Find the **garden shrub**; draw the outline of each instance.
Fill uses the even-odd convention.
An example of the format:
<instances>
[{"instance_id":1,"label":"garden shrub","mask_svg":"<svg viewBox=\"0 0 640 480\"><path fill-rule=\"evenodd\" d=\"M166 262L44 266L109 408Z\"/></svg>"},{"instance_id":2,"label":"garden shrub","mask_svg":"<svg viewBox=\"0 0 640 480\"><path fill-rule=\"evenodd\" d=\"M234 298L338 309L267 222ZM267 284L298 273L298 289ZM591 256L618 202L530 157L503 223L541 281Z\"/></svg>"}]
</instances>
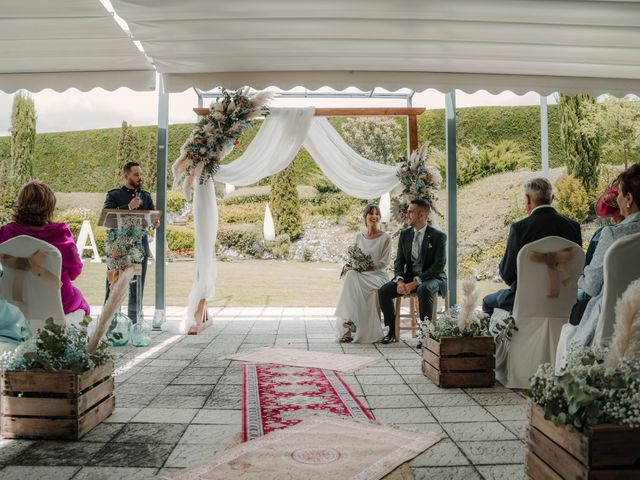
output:
<instances>
[{"instance_id":1,"label":"garden shrub","mask_svg":"<svg viewBox=\"0 0 640 480\"><path fill-rule=\"evenodd\" d=\"M555 184L555 206L558 212L581 223L587 219L589 213L590 205L589 197L582 183L577 179L568 175L562 175Z\"/></svg>"},{"instance_id":2,"label":"garden shrub","mask_svg":"<svg viewBox=\"0 0 640 480\"><path fill-rule=\"evenodd\" d=\"M274 220L277 235L287 234L293 241L302 236L303 232L303 228L299 197L294 179L293 164L290 164L287 168L276 174L271 177L271 186L270 205Z\"/></svg>"},{"instance_id":3,"label":"garden shrub","mask_svg":"<svg viewBox=\"0 0 640 480\"><path fill-rule=\"evenodd\" d=\"M318 192L322 194L329 193L340 193L341 191L339 187L338 187L325 177L321 177L315 182L313 186Z\"/></svg>"},{"instance_id":4,"label":"garden shrub","mask_svg":"<svg viewBox=\"0 0 640 480\"><path fill-rule=\"evenodd\" d=\"M263 221L265 206L265 202L261 202L259 203L250 203L239 205L238 204L234 205L223 204L219 205L219 214L220 222L224 224L255 223Z\"/></svg>"},{"instance_id":5,"label":"garden shrub","mask_svg":"<svg viewBox=\"0 0 640 480\"><path fill-rule=\"evenodd\" d=\"M167 245L171 251L193 252L194 248L194 230L190 227L174 225L168 225L166 231Z\"/></svg>"},{"instance_id":6,"label":"garden shrub","mask_svg":"<svg viewBox=\"0 0 640 480\"><path fill-rule=\"evenodd\" d=\"M183 191L178 191L168 190L166 199L167 207L167 212L176 213L180 213L184 207L186 202Z\"/></svg>"},{"instance_id":7,"label":"garden shrub","mask_svg":"<svg viewBox=\"0 0 640 480\"><path fill-rule=\"evenodd\" d=\"M274 255L277 259L284 259L288 258L290 251L291 241L288 235L285 234L277 236L274 241L265 241L265 249Z\"/></svg>"},{"instance_id":8,"label":"garden shrub","mask_svg":"<svg viewBox=\"0 0 640 480\"><path fill-rule=\"evenodd\" d=\"M261 253L264 249L262 242L260 233L255 226L239 225L232 227L227 227L219 229L217 238L220 245L225 247L234 249L240 253L244 253L255 256Z\"/></svg>"},{"instance_id":9,"label":"garden shrub","mask_svg":"<svg viewBox=\"0 0 640 480\"><path fill-rule=\"evenodd\" d=\"M266 194L261 194L239 195L235 196L227 197L220 203L223 205L228 205L226 206L235 205L242 205L256 203L265 203L269 201L270 195L265 193Z\"/></svg>"},{"instance_id":10,"label":"garden shrub","mask_svg":"<svg viewBox=\"0 0 640 480\"><path fill-rule=\"evenodd\" d=\"M532 165L533 159L532 155L516 142L509 140L505 140L489 145L482 149L473 144L469 147L459 146L457 150L457 185L462 186L494 174L515 170ZM444 178L446 178L446 157L443 151L433 148L431 158Z\"/></svg>"}]
</instances>

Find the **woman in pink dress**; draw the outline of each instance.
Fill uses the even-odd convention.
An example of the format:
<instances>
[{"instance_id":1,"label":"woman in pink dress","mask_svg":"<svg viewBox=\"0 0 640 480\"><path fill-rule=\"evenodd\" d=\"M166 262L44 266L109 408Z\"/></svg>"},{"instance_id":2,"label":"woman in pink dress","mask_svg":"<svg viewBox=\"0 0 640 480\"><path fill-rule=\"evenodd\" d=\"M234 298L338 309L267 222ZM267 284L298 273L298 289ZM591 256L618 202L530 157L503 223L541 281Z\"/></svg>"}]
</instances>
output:
<instances>
[{"instance_id":1,"label":"woman in pink dress","mask_svg":"<svg viewBox=\"0 0 640 480\"><path fill-rule=\"evenodd\" d=\"M86 315L90 315L90 308L80 291L70 283L77 278L81 272L83 267L74 239L67 225L63 223L52 223L56 200L55 195L51 188L42 182L32 181L23 186L18 196L13 215L14 221L0 228L0 243L21 235L27 235L44 241L54 246L60 251L62 259L61 278L61 298L65 315L82 309Z\"/></svg>"}]
</instances>

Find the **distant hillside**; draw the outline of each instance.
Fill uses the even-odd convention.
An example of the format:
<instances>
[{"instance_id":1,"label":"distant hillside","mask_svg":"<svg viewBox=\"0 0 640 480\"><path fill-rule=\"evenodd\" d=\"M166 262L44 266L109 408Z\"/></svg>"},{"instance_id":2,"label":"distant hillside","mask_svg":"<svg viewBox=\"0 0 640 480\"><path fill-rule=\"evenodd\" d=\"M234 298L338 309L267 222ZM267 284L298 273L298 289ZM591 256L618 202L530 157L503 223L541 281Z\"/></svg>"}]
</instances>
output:
<instances>
[{"instance_id":1,"label":"distant hillside","mask_svg":"<svg viewBox=\"0 0 640 480\"><path fill-rule=\"evenodd\" d=\"M56 191L64 192L83 191L104 192L112 187L113 167L120 128L37 134L34 176L51 184ZM458 109L458 141L460 145L474 144L480 147L506 139L517 141L530 151L536 162L533 168L538 167L540 138L539 109L536 105L519 107L483 107ZM418 125L420 144L428 140L440 148L444 148L444 110L430 110L419 117ZM296 157L295 166L298 184L311 185L322 175L308 153L303 148ZM557 106L551 105L549 109L549 155L552 166L559 166L563 164L559 133ZM169 143L168 156L170 164L178 155L180 147L192 129L193 124L178 124L169 126ZM244 151L259 129L258 123L244 134L239 145L226 161L231 161ZM0 161L6 161L10 156L10 137L1 137L0 142ZM149 134L155 126L136 127L143 150L145 153ZM342 119L331 119L337 127ZM406 140L406 132L403 130L403 145ZM397 121L404 127L404 118Z\"/></svg>"}]
</instances>

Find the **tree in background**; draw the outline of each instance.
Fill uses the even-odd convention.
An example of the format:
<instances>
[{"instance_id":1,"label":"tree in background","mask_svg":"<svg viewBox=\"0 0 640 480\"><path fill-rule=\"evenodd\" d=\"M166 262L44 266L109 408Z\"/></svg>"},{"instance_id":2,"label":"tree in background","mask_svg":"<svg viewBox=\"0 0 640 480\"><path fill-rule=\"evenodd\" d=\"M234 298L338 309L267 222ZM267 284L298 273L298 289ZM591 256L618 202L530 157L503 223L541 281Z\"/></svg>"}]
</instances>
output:
<instances>
[{"instance_id":1,"label":"tree in background","mask_svg":"<svg viewBox=\"0 0 640 480\"><path fill-rule=\"evenodd\" d=\"M591 102L581 105L583 116L580 126L583 134L591 136L599 136L603 139L602 146L602 155L608 159L623 159L625 168L627 170L630 156L640 150L640 101L629 97L619 98L607 96L605 100L599 103Z\"/></svg>"},{"instance_id":2,"label":"tree in background","mask_svg":"<svg viewBox=\"0 0 640 480\"><path fill-rule=\"evenodd\" d=\"M383 117L357 117L347 119L341 126L342 135L346 142L358 153L362 156L370 160L385 164L392 164L396 163L401 152L401 144L403 131L400 125L393 118Z\"/></svg>"},{"instance_id":3,"label":"tree in background","mask_svg":"<svg viewBox=\"0 0 640 480\"><path fill-rule=\"evenodd\" d=\"M143 166L144 184L145 189L152 193L156 192L157 168L157 133L153 130L149 135L148 139L147 156L146 164Z\"/></svg>"},{"instance_id":4,"label":"tree in background","mask_svg":"<svg viewBox=\"0 0 640 480\"><path fill-rule=\"evenodd\" d=\"M117 150L115 170L114 185L119 185L122 180L122 167L128 162L132 161L140 163L141 155L141 146L136 132L132 125L123 120L121 128Z\"/></svg>"},{"instance_id":5,"label":"tree in background","mask_svg":"<svg viewBox=\"0 0 640 480\"><path fill-rule=\"evenodd\" d=\"M303 235L303 228L299 197L294 180L294 166L293 161L288 167L271 177L270 202L270 206L274 219L275 227L277 235L287 234L292 241Z\"/></svg>"},{"instance_id":6,"label":"tree in background","mask_svg":"<svg viewBox=\"0 0 640 480\"><path fill-rule=\"evenodd\" d=\"M18 91L14 97L11 120L12 124L11 129L11 152L10 179L10 198L5 200L12 202L23 185L32 179L32 167L34 155L36 132L36 114L33 100L27 92L23 91Z\"/></svg>"},{"instance_id":7,"label":"tree in background","mask_svg":"<svg viewBox=\"0 0 640 480\"><path fill-rule=\"evenodd\" d=\"M599 135L594 132L586 132L582 127L585 117L585 109L589 109L591 105L595 105L595 100L592 96L585 94L579 94L575 96L559 95L561 141L566 155L566 164L568 173L581 182L587 192L592 196L597 186L600 157L600 146Z\"/></svg>"}]
</instances>

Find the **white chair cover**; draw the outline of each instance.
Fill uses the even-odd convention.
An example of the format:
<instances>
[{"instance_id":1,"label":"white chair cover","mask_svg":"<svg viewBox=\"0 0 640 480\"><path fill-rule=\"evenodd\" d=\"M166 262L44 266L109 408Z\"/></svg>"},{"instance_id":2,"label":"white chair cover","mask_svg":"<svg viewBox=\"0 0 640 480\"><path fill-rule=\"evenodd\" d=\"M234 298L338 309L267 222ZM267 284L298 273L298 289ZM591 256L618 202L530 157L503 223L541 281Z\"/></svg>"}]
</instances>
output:
<instances>
[{"instance_id":1,"label":"white chair cover","mask_svg":"<svg viewBox=\"0 0 640 480\"><path fill-rule=\"evenodd\" d=\"M498 345L496 369L496 378L508 388L528 388L530 378L535 372L540 364L548 362L553 364L562 326L567 322L572 306L576 302L577 288L577 281L584 265L585 255L580 246L560 237L550 236L523 246L517 257L518 285L516 293L513 315L518 328L509 343ZM545 253L563 250L569 247L574 247L574 256L567 264L569 272L569 278L566 285L560 283L559 297L549 298L550 282L548 268L545 263L535 262L528 258L529 251Z\"/></svg>"},{"instance_id":2,"label":"white chair cover","mask_svg":"<svg viewBox=\"0 0 640 480\"><path fill-rule=\"evenodd\" d=\"M19 302L13 299L13 285L15 277L15 270L3 266L4 273L0 279L0 296L20 308L34 333L45 324L46 319L51 317L56 323L65 324L65 318L60 293L60 279L62 259L59 250L51 244L29 236L18 236L0 244L0 254L6 254L16 257L30 257L40 250L47 254L46 259L42 262L41 266L52 274L58 281L58 285L54 285L28 271L24 273L23 300Z\"/></svg>"},{"instance_id":3,"label":"white chair cover","mask_svg":"<svg viewBox=\"0 0 640 480\"><path fill-rule=\"evenodd\" d=\"M618 300L631 283L640 277L640 234L632 234L619 239L613 243L605 255L604 262L604 278L602 307L592 344L596 345L600 344L606 346L610 344L613 333L615 321L615 306Z\"/></svg>"}]
</instances>

